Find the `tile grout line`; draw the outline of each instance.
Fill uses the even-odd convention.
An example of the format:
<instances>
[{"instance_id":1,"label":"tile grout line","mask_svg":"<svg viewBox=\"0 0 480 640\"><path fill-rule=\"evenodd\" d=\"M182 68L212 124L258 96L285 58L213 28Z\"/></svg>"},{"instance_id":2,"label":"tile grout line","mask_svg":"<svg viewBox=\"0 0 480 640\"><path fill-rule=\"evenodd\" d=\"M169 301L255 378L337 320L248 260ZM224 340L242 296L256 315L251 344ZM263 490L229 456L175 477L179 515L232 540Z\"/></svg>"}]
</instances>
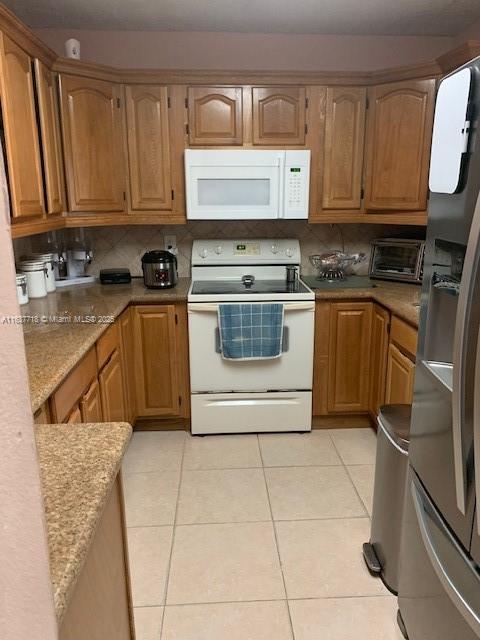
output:
<instances>
[{"instance_id":1,"label":"tile grout line","mask_svg":"<svg viewBox=\"0 0 480 640\"><path fill-rule=\"evenodd\" d=\"M186 446L187 438L187 434L185 433L182 450L182 453L180 466L178 490L173 523L171 546L165 582L162 616L161 620L159 640L162 638L167 599L171 568L174 544L175 540L176 526L177 517L181 488L183 472L183 466Z\"/></svg>"},{"instance_id":2,"label":"tile grout line","mask_svg":"<svg viewBox=\"0 0 480 640\"><path fill-rule=\"evenodd\" d=\"M370 516L362 499L348 470L348 465L346 465L342 457L338 448L337 447L333 438L330 434L328 434L332 442L334 448L342 463L342 465L346 473L348 479L353 488L356 495L359 500L363 510L364 510L364 517L367 517L370 521Z\"/></svg>"},{"instance_id":3,"label":"tile grout line","mask_svg":"<svg viewBox=\"0 0 480 640\"><path fill-rule=\"evenodd\" d=\"M261 462L262 462L262 469L271 517L274 536L277 555L283 583L285 595L287 610L292 640L295 640L295 634L290 609L288 602L288 596L285 577L280 552L275 521L274 519L268 484L265 469L263 455L259 436L257 433L257 439Z\"/></svg>"}]
</instances>

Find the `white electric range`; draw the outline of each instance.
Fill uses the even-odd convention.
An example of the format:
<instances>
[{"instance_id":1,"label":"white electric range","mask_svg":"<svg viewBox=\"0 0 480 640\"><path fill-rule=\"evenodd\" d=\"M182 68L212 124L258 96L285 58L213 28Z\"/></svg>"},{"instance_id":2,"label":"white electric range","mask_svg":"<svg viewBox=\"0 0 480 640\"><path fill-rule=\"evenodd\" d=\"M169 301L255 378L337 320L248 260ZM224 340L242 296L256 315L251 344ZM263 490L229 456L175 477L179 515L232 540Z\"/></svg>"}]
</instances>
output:
<instances>
[{"instance_id":1,"label":"white electric range","mask_svg":"<svg viewBox=\"0 0 480 640\"><path fill-rule=\"evenodd\" d=\"M192 249L192 281L188 295L188 312L190 359L191 407L192 434L290 431L306 431L311 430L315 297L311 289L298 278L293 282L286 282L287 265L299 270L301 261L299 241L291 239L226 240L195 240ZM222 357L219 338L218 311L220 303L253 303L266 304L280 301L284 306L283 352L279 358L260 360L227 360Z\"/></svg>"}]
</instances>

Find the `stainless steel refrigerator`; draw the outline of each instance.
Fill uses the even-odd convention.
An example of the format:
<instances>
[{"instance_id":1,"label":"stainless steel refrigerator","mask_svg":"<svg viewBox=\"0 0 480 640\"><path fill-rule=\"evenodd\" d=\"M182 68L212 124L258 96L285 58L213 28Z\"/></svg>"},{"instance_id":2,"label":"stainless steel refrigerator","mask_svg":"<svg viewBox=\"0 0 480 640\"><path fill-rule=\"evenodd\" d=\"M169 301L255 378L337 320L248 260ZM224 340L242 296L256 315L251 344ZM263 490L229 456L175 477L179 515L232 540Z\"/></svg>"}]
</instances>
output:
<instances>
[{"instance_id":1,"label":"stainless steel refrigerator","mask_svg":"<svg viewBox=\"0 0 480 640\"><path fill-rule=\"evenodd\" d=\"M400 615L410 640L472 640L480 637L480 520L477 516L476 495L480 496L480 176L480 57L443 79L438 89L431 157L429 210L412 417L408 476L403 526L399 592Z\"/></svg>"}]
</instances>

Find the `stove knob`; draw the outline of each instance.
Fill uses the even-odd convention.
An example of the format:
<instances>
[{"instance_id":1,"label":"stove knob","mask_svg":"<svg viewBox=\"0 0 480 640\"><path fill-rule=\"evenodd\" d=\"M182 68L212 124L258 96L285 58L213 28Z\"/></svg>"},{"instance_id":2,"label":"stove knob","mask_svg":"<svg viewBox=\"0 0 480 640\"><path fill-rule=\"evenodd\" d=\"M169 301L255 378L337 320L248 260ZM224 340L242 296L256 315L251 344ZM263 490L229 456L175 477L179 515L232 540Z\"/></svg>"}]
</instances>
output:
<instances>
[{"instance_id":1,"label":"stove knob","mask_svg":"<svg viewBox=\"0 0 480 640\"><path fill-rule=\"evenodd\" d=\"M220 245L219 245L215 247L215 252L218 256L219 255L223 252L223 247Z\"/></svg>"},{"instance_id":2,"label":"stove knob","mask_svg":"<svg viewBox=\"0 0 480 640\"><path fill-rule=\"evenodd\" d=\"M291 257L292 257L294 253L294 249L290 248L287 248L285 254L286 252L286 256L290 258Z\"/></svg>"},{"instance_id":3,"label":"stove knob","mask_svg":"<svg viewBox=\"0 0 480 640\"><path fill-rule=\"evenodd\" d=\"M208 254L208 250L206 248L199 250L199 256L204 259L207 258Z\"/></svg>"},{"instance_id":4,"label":"stove knob","mask_svg":"<svg viewBox=\"0 0 480 640\"><path fill-rule=\"evenodd\" d=\"M279 248L277 244L272 244L271 247L271 251L273 254L277 254L279 250Z\"/></svg>"}]
</instances>

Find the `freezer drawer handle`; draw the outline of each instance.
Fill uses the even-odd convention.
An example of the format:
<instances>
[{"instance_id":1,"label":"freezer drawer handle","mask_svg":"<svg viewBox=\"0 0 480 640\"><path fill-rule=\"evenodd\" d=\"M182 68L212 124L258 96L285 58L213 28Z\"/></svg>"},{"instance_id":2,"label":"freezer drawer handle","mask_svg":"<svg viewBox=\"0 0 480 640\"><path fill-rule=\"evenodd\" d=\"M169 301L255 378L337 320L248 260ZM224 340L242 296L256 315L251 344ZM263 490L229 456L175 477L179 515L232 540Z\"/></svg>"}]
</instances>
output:
<instances>
[{"instance_id":1,"label":"freezer drawer handle","mask_svg":"<svg viewBox=\"0 0 480 640\"><path fill-rule=\"evenodd\" d=\"M411 485L411 493L423 542L433 568L437 576L451 600L462 616L473 630L477 636L480 636L480 619L477 614L478 606L474 606L467 601L458 590L454 582L450 577L436 550L429 522L440 531L437 536L442 535L445 539L446 544L452 547L461 560L470 570L470 574L464 581L465 593L479 593L480 583L479 577L470 560L466 558L464 553L435 513L429 504L428 498L424 496L421 488L413 481Z\"/></svg>"},{"instance_id":2,"label":"freezer drawer handle","mask_svg":"<svg viewBox=\"0 0 480 640\"><path fill-rule=\"evenodd\" d=\"M480 194L474 212L466 251L465 255L456 315L453 356L452 423L454 458L454 466L457 506L461 513L465 516L466 508L467 476L465 442L463 431L466 416L465 411L466 375L469 370L468 362L472 355L468 328L472 322L474 313L477 273L476 275L478 255L480 248Z\"/></svg>"},{"instance_id":3,"label":"freezer drawer handle","mask_svg":"<svg viewBox=\"0 0 480 640\"><path fill-rule=\"evenodd\" d=\"M290 340L289 339L290 333L288 325L283 327L282 349L282 353L285 353L289 351L289 344ZM220 331L217 326L215 329L215 349L216 353L220 354L222 353L221 346L220 335Z\"/></svg>"}]
</instances>

